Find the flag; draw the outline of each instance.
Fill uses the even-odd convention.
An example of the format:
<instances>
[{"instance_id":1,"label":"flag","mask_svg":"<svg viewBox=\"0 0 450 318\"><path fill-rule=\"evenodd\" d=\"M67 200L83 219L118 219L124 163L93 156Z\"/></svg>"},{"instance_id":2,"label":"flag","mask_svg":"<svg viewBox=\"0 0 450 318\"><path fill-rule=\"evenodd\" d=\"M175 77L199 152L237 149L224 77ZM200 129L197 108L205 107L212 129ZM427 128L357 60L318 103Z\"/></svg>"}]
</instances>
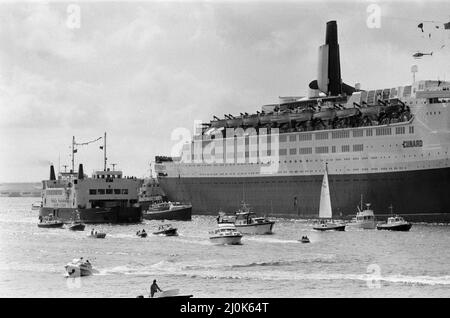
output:
<instances>
[{"instance_id":1,"label":"flag","mask_svg":"<svg viewBox=\"0 0 450 318\"><path fill-rule=\"evenodd\" d=\"M74 148L73 153L77 153L77 149L75 149Z\"/></svg>"},{"instance_id":2,"label":"flag","mask_svg":"<svg viewBox=\"0 0 450 318\"><path fill-rule=\"evenodd\" d=\"M100 149L103 149L103 146L99 146Z\"/></svg>"},{"instance_id":3,"label":"flag","mask_svg":"<svg viewBox=\"0 0 450 318\"><path fill-rule=\"evenodd\" d=\"M445 30L450 29L450 22L444 24L444 29L447 29Z\"/></svg>"}]
</instances>

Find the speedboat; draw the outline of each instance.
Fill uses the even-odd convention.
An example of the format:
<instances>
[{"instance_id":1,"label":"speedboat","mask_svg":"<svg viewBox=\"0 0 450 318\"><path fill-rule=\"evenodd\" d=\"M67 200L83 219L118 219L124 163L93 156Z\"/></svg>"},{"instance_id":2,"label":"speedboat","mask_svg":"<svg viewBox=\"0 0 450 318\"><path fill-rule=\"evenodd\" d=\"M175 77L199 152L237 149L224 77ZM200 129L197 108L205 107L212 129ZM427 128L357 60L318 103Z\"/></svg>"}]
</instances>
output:
<instances>
[{"instance_id":1,"label":"speedboat","mask_svg":"<svg viewBox=\"0 0 450 318\"><path fill-rule=\"evenodd\" d=\"M70 262L66 265L65 264L66 276L69 277L73 277L88 276L93 274L93 270L92 265L88 260L83 260L83 258L79 258L81 259L75 259Z\"/></svg>"},{"instance_id":2,"label":"speedboat","mask_svg":"<svg viewBox=\"0 0 450 318\"><path fill-rule=\"evenodd\" d=\"M177 230L177 228L175 228L170 224L164 224L159 226L158 231L152 233L155 235L162 235L160 234L167 236L176 236L178 235Z\"/></svg>"},{"instance_id":3,"label":"speedboat","mask_svg":"<svg viewBox=\"0 0 450 318\"><path fill-rule=\"evenodd\" d=\"M104 238L106 237L106 233L94 231L95 230L91 230L90 235L89 233L89 237L96 238Z\"/></svg>"},{"instance_id":4,"label":"speedboat","mask_svg":"<svg viewBox=\"0 0 450 318\"><path fill-rule=\"evenodd\" d=\"M136 234L137 236L143 238L147 237L147 232L144 231L146 230L141 230L143 231L138 231Z\"/></svg>"},{"instance_id":5,"label":"speedboat","mask_svg":"<svg viewBox=\"0 0 450 318\"><path fill-rule=\"evenodd\" d=\"M57 219L50 215L42 218L40 218L40 222L37 225L38 227L43 228L62 228L64 224L65 223Z\"/></svg>"},{"instance_id":6,"label":"speedboat","mask_svg":"<svg viewBox=\"0 0 450 318\"><path fill-rule=\"evenodd\" d=\"M39 210L42 205L42 202L40 201L36 201L38 202L35 202L32 204L32 208L30 209L35 210Z\"/></svg>"},{"instance_id":7,"label":"speedboat","mask_svg":"<svg viewBox=\"0 0 450 318\"><path fill-rule=\"evenodd\" d=\"M387 223L383 224L378 224L377 227L378 230L382 230L401 231L409 231L412 226L412 224L411 223L404 220L403 217L396 215L397 216L390 217L387 219Z\"/></svg>"},{"instance_id":8,"label":"speedboat","mask_svg":"<svg viewBox=\"0 0 450 318\"><path fill-rule=\"evenodd\" d=\"M306 236L302 236L301 241L300 239L301 243L310 243L310 241L308 237Z\"/></svg>"},{"instance_id":9,"label":"speedboat","mask_svg":"<svg viewBox=\"0 0 450 318\"><path fill-rule=\"evenodd\" d=\"M218 224L228 224L233 222L235 226L238 231L244 234L272 234L272 230L275 222L270 220L265 217L257 217L255 213L256 212L252 212L246 203L242 202L241 208L236 212L234 216L227 216L220 212L219 211Z\"/></svg>"},{"instance_id":10,"label":"speedboat","mask_svg":"<svg viewBox=\"0 0 450 318\"><path fill-rule=\"evenodd\" d=\"M355 218L353 218L351 222L347 223L347 226L354 228L365 229L375 229L376 225L375 220L374 210L370 209L370 203L366 203L366 207L363 211L358 205L358 211Z\"/></svg>"},{"instance_id":11,"label":"speedboat","mask_svg":"<svg viewBox=\"0 0 450 318\"><path fill-rule=\"evenodd\" d=\"M209 233L211 234L210 239L211 242L216 244L235 245L241 244L241 242L242 234L238 231L237 230L235 225L234 224L226 223L220 224L219 222L217 229Z\"/></svg>"},{"instance_id":12,"label":"speedboat","mask_svg":"<svg viewBox=\"0 0 450 318\"><path fill-rule=\"evenodd\" d=\"M80 222L73 222L73 224L72 222L70 226L69 224L69 230L76 231L84 231L85 227L85 224L84 224Z\"/></svg>"}]
</instances>

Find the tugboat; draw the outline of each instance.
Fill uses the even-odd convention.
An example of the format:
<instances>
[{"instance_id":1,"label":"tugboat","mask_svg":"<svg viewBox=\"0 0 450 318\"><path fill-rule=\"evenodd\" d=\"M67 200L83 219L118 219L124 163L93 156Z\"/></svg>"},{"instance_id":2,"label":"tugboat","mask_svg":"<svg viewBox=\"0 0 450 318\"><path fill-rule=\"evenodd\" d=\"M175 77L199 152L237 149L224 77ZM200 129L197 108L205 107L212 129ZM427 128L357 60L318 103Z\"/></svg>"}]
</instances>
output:
<instances>
[{"instance_id":1,"label":"tugboat","mask_svg":"<svg viewBox=\"0 0 450 318\"><path fill-rule=\"evenodd\" d=\"M177 229L178 228L174 228L171 224L164 224L159 226L158 231L152 233L155 235L162 235L160 234L167 236L178 236Z\"/></svg>"},{"instance_id":2,"label":"tugboat","mask_svg":"<svg viewBox=\"0 0 450 318\"><path fill-rule=\"evenodd\" d=\"M345 224L340 223L336 223L332 221L332 212L330 195L329 188L328 178L327 163L325 167L325 172L323 178L321 194L320 200L319 215L320 221L318 226L312 227L316 230L323 231L331 230L340 231L345 231Z\"/></svg>"},{"instance_id":3,"label":"tugboat","mask_svg":"<svg viewBox=\"0 0 450 318\"><path fill-rule=\"evenodd\" d=\"M189 221L191 220L192 206L191 204L182 204L178 202L172 202L159 202L152 205L148 207L148 209L143 212L143 218L149 220L168 220Z\"/></svg>"},{"instance_id":4,"label":"tugboat","mask_svg":"<svg viewBox=\"0 0 450 318\"><path fill-rule=\"evenodd\" d=\"M223 212L219 212L218 223L221 224L233 223L238 231L244 234L272 234L272 231L275 221L271 221L265 217L257 217L255 212L251 211L248 205L244 202L242 202L241 207L235 214L234 216L226 216Z\"/></svg>"},{"instance_id":5,"label":"tugboat","mask_svg":"<svg viewBox=\"0 0 450 318\"><path fill-rule=\"evenodd\" d=\"M147 231L146 233L144 228L142 231L138 231L136 234L137 236L143 238L147 237Z\"/></svg>"},{"instance_id":6,"label":"tugboat","mask_svg":"<svg viewBox=\"0 0 450 318\"><path fill-rule=\"evenodd\" d=\"M378 230L402 231L409 231L412 226L412 223L406 221L400 216L397 215L390 217L387 219L387 223L383 224L378 224L377 227ZM392 212L392 204L390 208L391 210L391 214Z\"/></svg>"},{"instance_id":7,"label":"tugboat","mask_svg":"<svg viewBox=\"0 0 450 318\"><path fill-rule=\"evenodd\" d=\"M358 211L355 218L353 218L351 222L346 225L353 228L366 229L375 229L376 227L374 211L370 208L370 203L366 203L366 207L363 211L363 204L362 195L361 198L361 206L358 206Z\"/></svg>"},{"instance_id":8,"label":"tugboat","mask_svg":"<svg viewBox=\"0 0 450 318\"><path fill-rule=\"evenodd\" d=\"M211 232L210 241L215 244L234 245L239 245L241 244L242 234L238 231L237 230L234 224L226 223L219 223L217 229Z\"/></svg>"},{"instance_id":9,"label":"tugboat","mask_svg":"<svg viewBox=\"0 0 450 318\"><path fill-rule=\"evenodd\" d=\"M60 220L55 218L51 215L44 217L39 217L40 221L37 225L41 228L62 228L64 224L65 223Z\"/></svg>"},{"instance_id":10,"label":"tugboat","mask_svg":"<svg viewBox=\"0 0 450 318\"><path fill-rule=\"evenodd\" d=\"M79 259L75 259L71 262L66 265L65 266L66 273L66 277L75 277L88 276L92 275L94 271L92 267L92 264L88 261L90 260L85 260L84 261L82 257Z\"/></svg>"},{"instance_id":11,"label":"tugboat","mask_svg":"<svg viewBox=\"0 0 450 318\"><path fill-rule=\"evenodd\" d=\"M42 217L52 215L67 223L71 223L74 212L78 212L80 216L80 221L84 223L137 223L142 221L142 212L141 208L135 205L138 201L138 192L143 180L133 177L124 177L121 171L114 170L115 163L112 171L106 167L107 163L106 158L106 141L103 146L104 152L104 169L101 171L95 171L91 178L84 174L83 169L83 165L79 164L78 172L74 172L74 157L77 150L75 147L82 144L75 143L75 139L73 137L72 148L72 168L69 173L68 171L60 172L57 180L53 165L50 166L50 179L43 181L42 200L43 203L38 214ZM104 137L106 140L106 132Z\"/></svg>"}]
</instances>

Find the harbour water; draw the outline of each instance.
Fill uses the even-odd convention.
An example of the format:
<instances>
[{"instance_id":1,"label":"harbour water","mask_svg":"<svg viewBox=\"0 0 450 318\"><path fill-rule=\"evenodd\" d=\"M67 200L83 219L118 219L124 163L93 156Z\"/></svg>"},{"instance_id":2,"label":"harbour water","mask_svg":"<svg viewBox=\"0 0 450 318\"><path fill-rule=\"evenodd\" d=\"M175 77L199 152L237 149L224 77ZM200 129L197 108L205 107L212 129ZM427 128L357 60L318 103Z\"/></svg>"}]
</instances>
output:
<instances>
[{"instance_id":1,"label":"harbour water","mask_svg":"<svg viewBox=\"0 0 450 318\"><path fill-rule=\"evenodd\" d=\"M93 226L87 225L85 232L72 232L66 229L44 229L36 227L38 211L31 211L31 205L37 198L0 198L0 297L133 297L140 295L148 295L151 282L155 279L163 290L179 289L181 294L191 294L195 297L373 297L450 297L450 226L442 224L414 224L410 232L395 232L371 230L350 230L343 232L317 232L312 229L312 224L304 220L275 219L274 234L261 236L244 236L240 246L217 246L210 243L208 234L217 224L214 216L194 216L191 222L169 221L178 228L179 237L163 237L150 234L161 222L151 221L130 225L97 225L96 229L107 233L106 239L92 239L87 236ZM74 279L64 277L64 265L73 259L81 256L89 260L99 272L93 276ZM149 234L148 238L139 238L134 234L143 227ZM311 244L303 244L298 241L305 234L311 239Z\"/></svg>"}]
</instances>

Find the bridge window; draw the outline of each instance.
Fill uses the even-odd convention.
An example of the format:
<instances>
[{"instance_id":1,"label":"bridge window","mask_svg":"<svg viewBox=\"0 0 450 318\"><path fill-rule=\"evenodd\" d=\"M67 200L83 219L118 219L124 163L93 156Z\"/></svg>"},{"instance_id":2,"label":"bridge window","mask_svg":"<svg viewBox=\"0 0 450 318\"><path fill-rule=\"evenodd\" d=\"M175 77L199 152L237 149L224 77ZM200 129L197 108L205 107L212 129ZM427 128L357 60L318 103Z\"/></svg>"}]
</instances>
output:
<instances>
[{"instance_id":1,"label":"bridge window","mask_svg":"<svg viewBox=\"0 0 450 318\"><path fill-rule=\"evenodd\" d=\"M113 192L113 190L111 189L106 189L106 194L112 194Z\"/></svg>"},{"instance_id":2,"label":"bridge window","mask_svg":"<svg viewBox=\"0 0 450 318\"><path fill-rule=\"evenodd\" d=\"M105 189L98 189L97 191L99 195L104 195L105 193Z\"/></svg>"},{"instance_id":3,"label":"bridge window","mask_svg":"<svg viewBox=\"0 0 450 318\"><path fill-rule=\"evenodd\" d=\"M128 189L122 189L122 194L128 194Z\"/></svg>"},{"instance_id":4,"label":"bridge window","mask_svg":"<svg viewBox=\"0 0 450 318\"><path fill-rule=\"evenodd\" d=\"M114 189L114 194L119 195L121 194L121 189ZM153 188L153 185L152 186Z\"/></svg>"},{"instance_id":5,"label":"bridge window","mask_svg":"<svg viewBox=\"0 0 450 318\"><path fill-rule=\"evenodd\" d=\"M90 195L96 195L97 194L97 190L95 189L90 189L89 192Z\"/></svg>"}]
</instances>

